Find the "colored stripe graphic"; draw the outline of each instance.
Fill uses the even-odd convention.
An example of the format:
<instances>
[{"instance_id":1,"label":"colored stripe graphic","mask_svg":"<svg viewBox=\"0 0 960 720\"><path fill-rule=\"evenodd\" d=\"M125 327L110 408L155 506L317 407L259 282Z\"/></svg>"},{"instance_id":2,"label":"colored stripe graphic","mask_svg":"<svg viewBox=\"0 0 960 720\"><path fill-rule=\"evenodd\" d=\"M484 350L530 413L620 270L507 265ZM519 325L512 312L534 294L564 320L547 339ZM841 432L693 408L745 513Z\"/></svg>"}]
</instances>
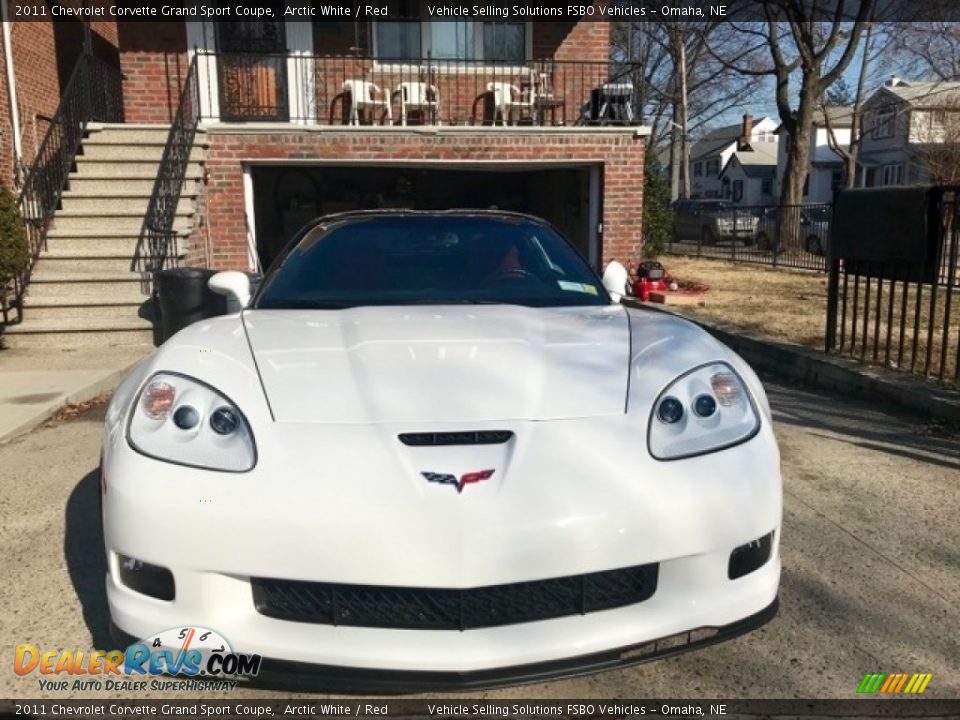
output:
<instances>
[{"instance_id":1,"label":"colored stripe graphic","mask_svg":"<svg viewBox=\"0 0 960 720\"><path fill-rule=\"evenodd\" d=\"M874 694L878 693L889 694L922 694L933 677L933 673L866 673L855 691L860 694Z\"/></svg>"}]
</instances>

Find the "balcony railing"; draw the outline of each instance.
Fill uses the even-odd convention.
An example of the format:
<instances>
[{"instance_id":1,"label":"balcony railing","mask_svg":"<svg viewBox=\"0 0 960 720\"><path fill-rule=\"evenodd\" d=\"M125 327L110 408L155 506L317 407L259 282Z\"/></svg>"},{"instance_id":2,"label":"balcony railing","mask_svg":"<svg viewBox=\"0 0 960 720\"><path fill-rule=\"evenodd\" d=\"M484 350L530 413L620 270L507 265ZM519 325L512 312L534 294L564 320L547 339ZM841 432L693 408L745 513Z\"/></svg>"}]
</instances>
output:
<instances>
[{"instance_id":1,"label":"balcony railing","mask_svg":"<svg viewBox=\"0 0 960 720\"><path fill-rule=\"evenodd\" d=\"M202 53L207 98L216 98L218 113L208 103L204 114L228 122L241 121L288 122L334 126L387 125L482 126L539 126L640 125L633 85L627 75L608 62L568 61L549 59L517 64L427 58L390 61L360 56L289 56L282 53Z\"/></svg>"}]
</instances>

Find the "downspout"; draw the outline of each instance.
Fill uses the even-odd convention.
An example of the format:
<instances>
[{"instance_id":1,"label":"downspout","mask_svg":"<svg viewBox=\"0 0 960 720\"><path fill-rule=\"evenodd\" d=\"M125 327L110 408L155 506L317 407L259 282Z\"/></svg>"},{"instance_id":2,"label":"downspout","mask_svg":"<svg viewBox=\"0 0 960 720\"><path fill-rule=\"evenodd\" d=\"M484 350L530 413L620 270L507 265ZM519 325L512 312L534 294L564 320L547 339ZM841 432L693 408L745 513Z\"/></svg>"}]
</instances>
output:
<instances>
[{"instance_id":1,"label":"downspout","mask_svg":"<svg viewBox=\"0 0 960 720\"><path fill-rule=\"evenodd\" d=\"M23 179L22 175L23 157L18 98L16 88L16 81L13 60L11 32L12 23L9 19L9 10L6 2L0 2L0 11L2 19L5 62L7 86L13 139L15 184L19 187Z\"/></svg>"}]
</instances>

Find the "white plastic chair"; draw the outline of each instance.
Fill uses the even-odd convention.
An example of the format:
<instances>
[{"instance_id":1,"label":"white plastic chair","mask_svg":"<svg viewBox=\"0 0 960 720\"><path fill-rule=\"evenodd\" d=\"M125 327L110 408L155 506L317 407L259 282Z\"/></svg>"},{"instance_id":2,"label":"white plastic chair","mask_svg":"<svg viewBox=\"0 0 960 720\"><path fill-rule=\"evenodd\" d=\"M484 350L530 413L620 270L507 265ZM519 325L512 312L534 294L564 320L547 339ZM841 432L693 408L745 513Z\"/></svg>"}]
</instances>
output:
<instances>
[{"instance_id":1,"label":"white plastic chair","mask_svg":"<svg viewBox=\"0 0 960 720\"><path fill-rule=\"evenodd\" d=\"M439 92L436 86L429 83L417 81L409 81L399 83L396 93L399 97L401 125L406 126L409 110L421 112L425 116L429 116L434 124L440 125L440 116L439 112L440 102Z\"/></svg>"},{"instance_id":2,"label":"white plastic chair","mask_svg":"<svg viewBox=\"0 0 960 720\"><path fill-rule=\"evenodd\" d=\"M493 94L494 102L494 124L496 124L496 116L499 112L503 124L515 124L520 115L525 112L533 115L535 96L534 92L522 93L516 86L509 82L495 81L487 84L487 91Z\"/></svg>"},{"instance_id":3,"label":"white plastic chair","mask_svg":"<svg viewBox=\"0 0 960 720\"><path fill-rule=\"evenodd\" d=\"M385 111L388 123L392 123L392 116L390 98L374 82L358 79L344 81L342 90L350 94L350 104L349 125L359 125L359 111Z\"/></svg>"}]
</instances>

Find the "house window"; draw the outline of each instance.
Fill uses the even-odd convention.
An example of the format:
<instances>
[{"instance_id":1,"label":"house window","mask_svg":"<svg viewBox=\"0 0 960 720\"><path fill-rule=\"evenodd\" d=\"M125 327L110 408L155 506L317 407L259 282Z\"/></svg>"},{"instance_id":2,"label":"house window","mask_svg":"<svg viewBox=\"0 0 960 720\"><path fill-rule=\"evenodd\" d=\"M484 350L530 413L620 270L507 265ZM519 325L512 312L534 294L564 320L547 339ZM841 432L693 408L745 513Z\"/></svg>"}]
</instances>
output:
<instances>
[{"instance_id":1,"label":"house window","mask_svg":"<svg viewBox=\"0 0 960 720\"><path fill-rule=\"evenodd\" d=\"M732 184L732 192L733 198L732 198L736 203L743 199L743 180L735 180Z\"/></svg>"},{"instance_id":2,"label":"house window","mask_svg":"<svg viewBox=\"0 0 960 720\"><path fill-rule=\"evenodd\" d=\"M766 195L772 195L772 179L766 178L761 180L761 194Z\"/></svg>"},{"instance_id":3,"label":"house window","mask_svg":"<svg viewBox=\"0 0 960 720\"><path fill-rule=\"evenodd\" d=\"M528 22L429 21L426 6L417 0L400 0L397 13L406 20L374 22L376 55L378 59L389 61L417 61L429 57L440 60L461 60L523 64L527 59Z\"/></svg>"},{"instance_id":4,"label":"house window","mask_svg":"<svg viewBox=\"0 0 960 720\"><path fill-rule=\"evenodd\" d=\"M731 195L731 187L729 178L724 178L722 181L722 197L726 199L730 199Z\"/></svg>"},{"instance_id":5,"label":"house window","mask_svg":"<svg viewBox=\"0 0 960 720\"><path fill-rule=\"evenodd\" d=\"M882 185L887 186L901 185L903 180L903 165L902 163L883 165L882 178Z\"/></svg>"},{"instance_id":6,"label":"house window","mask_svg":"<svg viewBox=\"0 0 960 720\"><path fill-rule=\"evenodd\" d=\"M696 162L694 165L694 177L701 177L703 173L703 166L701 162Z\"/></svg>"},{"instance_id":7,"label":"house window","mask_svg":"<svg viewBox=\"0 0 960 720\"><path fill-rule=\"evenodd\" d=\"M844 187L844 171L840 169L836 169L831 172L831 191L834 195L836 192Z\"/></svg>"},{"instance_id":8,"label":"house window","mask_svg":"<svg viewBox=\"0 0 960 720\"><path fill-rule=\"evenodd\" d=\"M894 137L894 125L895 111L891 108L884 108L874 113L873 130L873 135L875 139Z\"/></svg>"},{"instance_id":9,"label":"house window","mask_svg":"<svg viewBox=\"0 0 960 720\"><path fill-rule=\"evenodd\" d=\"M810 175L809 173L805 175L802 193L804 197L809 196L810 179Z\"/></svg>"},{"instance_id":10,"label":"house window","mask_svg":"<svg viewBox=\"0 0 960 720\"><path fill-rule=\"evenodd\" d=\"M706 176L714 176L718 175L719 171L719 159L711 159L706 161Z\"/></svg>"}]
</instances>

